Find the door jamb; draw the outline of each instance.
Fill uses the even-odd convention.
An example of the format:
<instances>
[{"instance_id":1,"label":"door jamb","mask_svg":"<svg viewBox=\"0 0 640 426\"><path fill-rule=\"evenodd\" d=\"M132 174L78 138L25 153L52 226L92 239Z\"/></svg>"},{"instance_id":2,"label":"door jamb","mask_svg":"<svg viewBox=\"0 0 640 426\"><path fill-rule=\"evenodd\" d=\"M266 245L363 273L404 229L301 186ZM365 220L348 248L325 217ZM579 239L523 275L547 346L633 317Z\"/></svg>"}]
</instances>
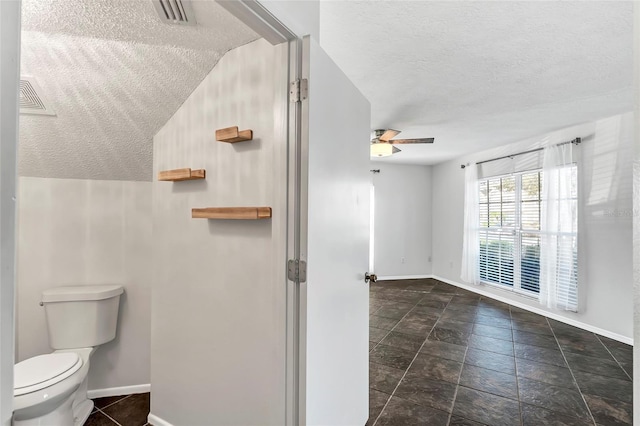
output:
<instances>
[{"instance_id":1,"label":"door jamb","mask_svg":"<svg viewBox=\"0 0 640 426\"><path fill-rule=\"evenodd\" d=\"M19 118L18 112L19 94L21 19L21 0L0 1L0 171L0 341L0 426L10 426L13 412L14 383L13 372L15 357L15 295L16 283L15 279L16 259L16 189L17 179L16 169L17 161Z\"/></svg>"}]
</instances>

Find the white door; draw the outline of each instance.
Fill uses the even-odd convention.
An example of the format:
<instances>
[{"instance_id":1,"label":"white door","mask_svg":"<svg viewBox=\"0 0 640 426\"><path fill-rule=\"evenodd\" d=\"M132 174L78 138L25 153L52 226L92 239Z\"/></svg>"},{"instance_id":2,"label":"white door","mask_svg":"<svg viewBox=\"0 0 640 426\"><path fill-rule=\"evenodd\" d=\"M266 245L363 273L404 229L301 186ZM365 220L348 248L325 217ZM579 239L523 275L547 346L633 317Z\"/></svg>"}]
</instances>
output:
<instances>
[{"instance_id":1,"label":"white door","mask_svg":"<svg viewBox=\"0 0 640 426\"><path fill-rule=\"evenodd\" d=\"M368 286L363 279L369 264L369 214L370 178L369 173L370 104L316 42L307 37L303 41L302 76L308 80L308 99L302 102L303 139L301 221L301 259L307 261L307 281L301 285L301 351L300 355L301 393L300 409L301 423L309 425L364 425L368 417Z\"/></svg>"}]
</instances>

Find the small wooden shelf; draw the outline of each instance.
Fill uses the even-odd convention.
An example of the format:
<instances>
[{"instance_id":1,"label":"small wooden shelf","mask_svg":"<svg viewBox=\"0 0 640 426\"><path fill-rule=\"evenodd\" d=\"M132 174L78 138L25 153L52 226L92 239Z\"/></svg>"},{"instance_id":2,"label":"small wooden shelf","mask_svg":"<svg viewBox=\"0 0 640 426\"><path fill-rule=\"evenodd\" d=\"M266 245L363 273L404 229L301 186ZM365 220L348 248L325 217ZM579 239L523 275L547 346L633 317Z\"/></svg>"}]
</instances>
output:
<instances>
[{"instance_id":1,"label":"small wooden shelf","mask_svg":"<svg viewBox=\"0 0 640 426\"><path fill-rule=\"evenodd\" d=\"M193 170L189 168L185 168L181 169L177 169L158 172L158 181L181 181L192 180L205 179L206 173L204 169Z\"/></svg>"},{"instance_id":2,"label":"small wooden shelf","mask_svg":"<svg viewBox=\"0 0 640 426\"><path fill-rule=\"evenodd\" d=\"M216 140L221 142L234 143L252 140L253 136L252 130L247 130L239 131L237 126L233 126L235 127L230 127L216 130Z\"/></svg>"},{"instance_id":3,"label":"small wooden shelf","mask_svg":"<svg viewBox=\"0 0 640 426\"><path fill-rule=\"evenodd\" d=\"M267 219L272 217L272 211L271 207L211 207L207 208L192 208L192 218L221 219L233 219L246 220Z\"/></svg>"}]
</instances>

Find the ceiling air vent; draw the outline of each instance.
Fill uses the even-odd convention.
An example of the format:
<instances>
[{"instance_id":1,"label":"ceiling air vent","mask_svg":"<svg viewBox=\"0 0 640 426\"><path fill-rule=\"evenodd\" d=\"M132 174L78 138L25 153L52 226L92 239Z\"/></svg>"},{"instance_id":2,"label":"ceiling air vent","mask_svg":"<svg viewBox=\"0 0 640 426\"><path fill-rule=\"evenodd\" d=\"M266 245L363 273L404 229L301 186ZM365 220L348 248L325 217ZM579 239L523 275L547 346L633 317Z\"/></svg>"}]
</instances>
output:
<instances>
[{"instance_id":1,"label":"ceiling air vent","mask_svg":"<svg viewBox=\"0 0 640 426\"><path fill-rule=\"evenodd\" d=\"M55 112L50 108L49 103L44 97L40 87L33 77L22 76L20 80L20 114L26 114L47 115L56 116Z\"/></svg>"},{"instance_id":2,"label":"ceiling air vent","mask_svg":"<svg viewBox=\"0 0 640 426\"><path fill-rule=\"evenodd\" d=\"M195 15L189 0L152 0L154 6L162 21L168 24L191 25L196 25Z\"/></svg>"}]
</instances>

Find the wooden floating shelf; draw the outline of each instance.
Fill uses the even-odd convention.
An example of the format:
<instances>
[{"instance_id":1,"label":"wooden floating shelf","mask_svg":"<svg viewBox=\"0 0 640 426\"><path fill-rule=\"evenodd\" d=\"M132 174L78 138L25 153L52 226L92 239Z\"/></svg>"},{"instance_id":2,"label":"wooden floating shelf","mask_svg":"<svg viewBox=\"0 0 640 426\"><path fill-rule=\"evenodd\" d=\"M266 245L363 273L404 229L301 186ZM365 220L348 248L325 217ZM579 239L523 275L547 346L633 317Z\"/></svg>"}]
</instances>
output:
<instances>
[{"instance_id":1,"label":"wooden floating shelf","mask_svg":"<svg viewBox=\"0 0 640 426\"><path fill-rule=\"evenodd\" d=\"M238 131L238 126L221 129L216 130L216 140L221 142L234 143L252 140L253 136L252 130L248 130Z\"/></svg>"},{"instance_id":2,"label":"wooden floating shelf","mask_svg":"<svg viewBox=\"0 0 640 426\"><path fill-rule=\"evenodd\" d=\"M267 219L272 217L272 211L271 207L211 207L207 208L192 208L192 218L219 219L231 219L248 220Z\"/></svg>"},{"instance_id":3,"label":"wooden floating shelf","mask_svg":"<svg viewBox=\"0 0 640 426\"><path fill-rule=\"evenodd\" d=\"M189 168L185 168L181 169L177 169L158 172L158 181L181 181L192 180L205 179L206 173L204 169L193 170Z\"/></svg>"}]
</instances>

